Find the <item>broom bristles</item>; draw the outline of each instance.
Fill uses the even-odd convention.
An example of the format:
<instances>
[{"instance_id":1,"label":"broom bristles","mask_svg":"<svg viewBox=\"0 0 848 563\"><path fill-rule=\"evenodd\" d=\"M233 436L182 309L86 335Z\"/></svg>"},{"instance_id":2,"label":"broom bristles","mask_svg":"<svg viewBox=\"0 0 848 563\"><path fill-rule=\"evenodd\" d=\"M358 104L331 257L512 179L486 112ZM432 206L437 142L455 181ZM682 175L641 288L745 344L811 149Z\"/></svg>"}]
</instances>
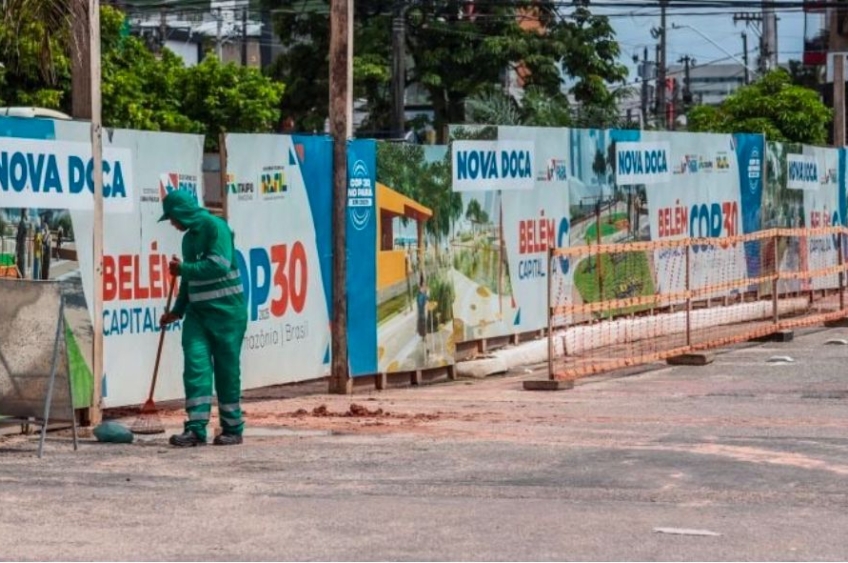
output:
<instances>
[{"instance_id":1,"label":"broom bristles","mask_svg":"<svg viewBox=\"0 0 848 563\"><path fill-rule=\"evenodd\" d=\"M139 416L130 428L131 432L135 434L153 434L164 433L165 429L157 410L152 400L148 400L141 408Z\"/></svg>"}]
</instances>

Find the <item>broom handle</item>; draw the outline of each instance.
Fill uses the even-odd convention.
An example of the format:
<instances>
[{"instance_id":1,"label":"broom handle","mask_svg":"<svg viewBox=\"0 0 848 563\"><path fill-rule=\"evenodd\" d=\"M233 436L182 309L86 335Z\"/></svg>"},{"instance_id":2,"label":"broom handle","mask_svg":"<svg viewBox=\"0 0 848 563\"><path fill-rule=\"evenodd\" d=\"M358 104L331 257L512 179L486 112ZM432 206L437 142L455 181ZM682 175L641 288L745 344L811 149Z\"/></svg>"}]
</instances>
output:
<instances>
[{"instance_id":1,"label":"broom handle","mask_svg":"<svg viewBox=\"0 0 848 563\"><path fill-rule=\"evenodd\" d=\"M148 401L152 401L158 376L159 367L165 334L165 326L160 327L160 334L157 352L148 400ZM166 313L170 312L172 299L175 285L176 285L176 276L172 276L169 291L166 308Z\"/></svg>"}]
</instances>

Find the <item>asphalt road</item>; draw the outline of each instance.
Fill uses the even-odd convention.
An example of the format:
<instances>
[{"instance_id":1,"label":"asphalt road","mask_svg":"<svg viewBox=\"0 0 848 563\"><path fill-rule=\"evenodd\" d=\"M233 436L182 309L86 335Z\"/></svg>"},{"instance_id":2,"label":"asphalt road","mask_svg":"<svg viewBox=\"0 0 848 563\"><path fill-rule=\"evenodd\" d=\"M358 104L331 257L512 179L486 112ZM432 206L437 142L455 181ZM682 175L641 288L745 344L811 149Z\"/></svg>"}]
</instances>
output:
<instances>
[{"instance_id":1,"label":"asphalt road","mask_svg":"<svg viewBox=\"0 0 848 563\"><path fill-rule=\"evenodd\" d=\"M243 447L173 450L164 445L164 437L130 445L85 444L74 454L64 436L50 439L43 460L35 459L33 439L0 436L0 559L41 560L560 560L848 560L848 372L848 346L824 344L830 338L848 338L848 329L811 332L788 343L750 346L719 355L712 365L694 368L658 366L641 373L581 379L573 390L554 393L523 392L520 380L536 376L526 373L478 381L361 393L353 398L313 394L295 386L254 394L246 406L251 433ZM368 407L372 416L340 416L353 402ZM294 411L322 406L339 416L315 416ZM768 359L788 355L795 361L774 364ZM180 413L172 413L165 422L176 425Z\"/></svg>"}]
</instances>

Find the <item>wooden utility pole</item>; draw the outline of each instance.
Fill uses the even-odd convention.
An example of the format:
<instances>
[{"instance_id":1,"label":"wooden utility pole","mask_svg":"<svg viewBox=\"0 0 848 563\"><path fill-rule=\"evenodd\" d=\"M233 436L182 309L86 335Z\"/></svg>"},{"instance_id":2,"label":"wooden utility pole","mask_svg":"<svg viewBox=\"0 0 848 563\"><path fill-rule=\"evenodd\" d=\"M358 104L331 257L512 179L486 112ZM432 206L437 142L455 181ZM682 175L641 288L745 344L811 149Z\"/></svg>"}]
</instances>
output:
<instances>
[{"instance_id":1,"label":"wooden utility pole","mask_svg":"<svg viewBox=\"0 0 848 563\"><path fill-rule=\"evenodd\" d=\"M103 301L103 238L104 223L102 137L101 114L101 55L100 32L100 0L90 0L89 5L90 68L91 118L91 141L93 165L94 202L93 231L93 377L93 397L90 422L93 426L99 424L102 418L102 384L104 372Z\"/></svg>"},{"instance_id":2,"label":"wooden utility pole","mask_svg":"<svg viewBox=\"0 0 848 563\"><path fill-rule=\"evenodd\" d=\"M91 94L91 69L89 13L89 0L72 0L71 7L72 46L71 53L71 79L72 115L73 119L87 120L91 118L92 105Z\"/></svg>"},{"instance_id":3,"label":"wooden utility pole","mask_svg":"<svg viewBox=\"0 0 848 563\"><path fill-rule=\"evenodd\" d=\"M403 2L396 2L392 24L392 102L393 106L392 117L392 137L401 141L405 135L405 55L405 8Z\"/></svg>"},{"instance_id":4,"label":"wooden utility pole","mask_svg":"<svg viewBox=\"0 0 848 563\"><path fill-rule=\"evenodd\" d=\"M330 96L329 105L330 131L334 141L333 208L333 275L332 290L333 318L331 339L332 343L332 361L329 393L347 394L352 392L352 381L349 374L347 326L346 275L346 260L347 190L348 186L347 165L347 144L352 135L352 75L353 53L353 0L331 0L330 11L329 91Z\"/></svg>"},{"instance_id":5,"label":"wooden utility pole","mask_svg":"<svg viewBox=\"0 0 848 563\"><path fill-rule=\"evenodd\" d=\"M748 69L749 64L748 45L746 32L742 31L741 34L743 45L743 49L744 73L744 84L747 85L750 83L749 68Z\"/></svg>"}]
</instances>

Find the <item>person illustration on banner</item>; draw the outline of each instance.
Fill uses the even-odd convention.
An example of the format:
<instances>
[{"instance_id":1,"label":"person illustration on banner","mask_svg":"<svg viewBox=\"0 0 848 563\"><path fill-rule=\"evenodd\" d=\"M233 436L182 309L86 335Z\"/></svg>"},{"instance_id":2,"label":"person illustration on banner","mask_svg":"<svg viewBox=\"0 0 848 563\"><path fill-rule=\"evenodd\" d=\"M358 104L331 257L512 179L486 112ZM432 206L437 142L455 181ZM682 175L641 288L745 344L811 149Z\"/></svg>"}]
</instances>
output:
<instances>
[{"instance_id":1,"label":"person illustration on banner","mask_svg":"<svg viewBox=\"0 0 848 563\"><path fill-rule=\"evenodd\" d=\"M58 259L61 248L63 242L64 234L64 230L62 224L60 223L57 230L56 258Z\"/></svg>"},{"instance_id":2,"label":"person illustration on banner","mask_svg":"<svg viewBox=\"0 0 848 563\"><path fill-rule=\"evenodd\" d=\"M26 247L27 235L26 214L26 210L22 209L17 229L15 241L16 243L16 264L18 275L22 278L24 278L26 273Z\"/></svg>"},{"instance_id":3,"label":"person illustration on banner","mask_svg":"<svg viewBox=\"0 0 848 563\"><path fill-rule=\"evenodd\" d=\"M427 341L427 330L426 321L427 317L428 289L422 272L419 278L419 285L417 299L417 334L421 337L424 348L424 358L426 362L429 351Z\"/></svg>"},{"instance_id":4,"label":"person illustration on banner","mask_svg":"<svg viewBox=\"0 0 848 563\"><path fill-rule=\"evenodd\" d=\"M180 277L178 296L171 310L162 315L159 323L164 326L183 318L182 341L184 357L183 383L185 388L187 420L184 425L184 433L170 436L169 443L177 448L206 444L206 428L210 418L213 400L213 387L217 395L219 418L223 432L212 441L216 445L241 445L244 424L240 405L241 395L240 355L247 326L247 309L234 243L234 236L226 222L198 206L195 198L186 190L175 190L163 199L163 214L159 221L169 220L176 229L184 233L182 243L182 261L174 256L169 263L169 274Z\"/></svg>"},{"instance_id":5,"label":"person illustration on banner","mask_svg":"<svg viewBox=\"0 0 848 563\"><path fill-rule=\"evenodd\" d=\"M43 236L41 232L41 227L38 225L35 229L35 233L33 239L33 280L41 280L41 264L43 245Z\"/></svg>"},{"instance_id":6,"label":"person illustration on banner","mask_svg":"<svg viewBox=\"0 0 848 563\"><path fill-rule=\"evenodd\" d=\"M408 310L412 313L413 301L413 295L411 282L413 277L412 260L409 245L404 244L405 252L404 251L405 265L405 272L407 291L407 296Z\"/></svg>"},{"instance_id":7,"label":"person illustration on banner","mask_svg":"<svg viewBox=\"0 0 848 563\"><path fill-rule=\"evenodd\" d=\"M42 248L42 255L41 280L48 280L49 276L52 250L52 240L48 222L45 217L43 229Z\"/></svg>"}]
</instances>

